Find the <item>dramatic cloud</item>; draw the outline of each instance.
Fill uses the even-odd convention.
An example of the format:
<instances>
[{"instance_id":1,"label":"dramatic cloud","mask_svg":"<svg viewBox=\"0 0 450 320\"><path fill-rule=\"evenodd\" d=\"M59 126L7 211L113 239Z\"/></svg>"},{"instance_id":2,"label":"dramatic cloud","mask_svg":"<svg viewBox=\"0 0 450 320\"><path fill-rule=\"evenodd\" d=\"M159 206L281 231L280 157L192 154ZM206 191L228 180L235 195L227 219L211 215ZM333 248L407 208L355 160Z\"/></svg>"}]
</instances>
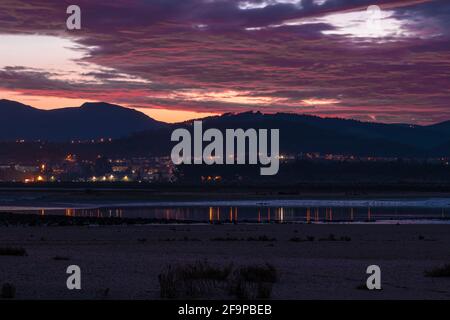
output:
<instances>
[{"instance_id":1,"label":"dramatic cloud","mask_svg":"<svg viewBox=\"0 0 450 320\"><path fill-rule=\"evenodd\" d=\"M0 5L0 93L39 97L42 106L44 97L59 98L66 104L68 99L81 100L101 100L128 105L155 114L154 109L163 109L215 113L260 110L266 112L293 112L391 122L429 123L450 119L450 5L449 1L404 0L400 1L332 0L187 0L75 1L82 9L82 30L66 31L66 9L73 1L33 1L3 0ZM382 8L379 13L366 9L375 4Z\"/></svg>"}]
</instances>

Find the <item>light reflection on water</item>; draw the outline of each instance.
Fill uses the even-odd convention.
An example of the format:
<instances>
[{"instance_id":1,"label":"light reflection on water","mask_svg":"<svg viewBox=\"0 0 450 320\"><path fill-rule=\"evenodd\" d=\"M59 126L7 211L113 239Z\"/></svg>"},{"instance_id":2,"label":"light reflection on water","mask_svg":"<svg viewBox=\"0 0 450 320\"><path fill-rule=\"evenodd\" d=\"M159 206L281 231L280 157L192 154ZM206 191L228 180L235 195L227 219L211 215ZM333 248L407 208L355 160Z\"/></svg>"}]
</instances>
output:
<instances>
[{"instance_id":1,"label":"light reflection on water","mask_svg":"<svg viewBox=\"0 0 450 320\"><path fill-rule=\"evenodd\" d=\"M323 208L301 207L228 207L223 206L219 207L110 207L90 209L41 209L22 211L16 213L29 213L43 215L64 215L71 217L116 218L143 218L172 221L188 221L218 223L226 223L249 222L265 223L276 222L280 223L287 222L320 223L345 222L350 223L393 221L413 221L433 220L445 222L450 220L450 209L438 208L416 208L386 207L368 208L338 207Z\"/></svg>"}]
</instances>

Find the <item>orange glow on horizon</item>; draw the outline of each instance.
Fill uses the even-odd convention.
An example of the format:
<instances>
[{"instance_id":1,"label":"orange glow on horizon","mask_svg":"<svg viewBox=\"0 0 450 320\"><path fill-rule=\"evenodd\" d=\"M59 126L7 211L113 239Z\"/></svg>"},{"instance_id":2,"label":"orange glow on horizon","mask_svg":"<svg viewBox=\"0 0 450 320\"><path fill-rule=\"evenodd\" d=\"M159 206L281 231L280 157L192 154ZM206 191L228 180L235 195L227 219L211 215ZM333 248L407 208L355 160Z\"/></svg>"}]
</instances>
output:
<instances>
[{"instance_id":1,"label":"orange glow on horizon","mask_svg":"<svg viewBox=\"0 0 450 320\"><path fill-rule=\"evenodd\" d=\"M96 101L89 99L81 99L57 97L24 95L16 92L8 91L0 91L0 99L5 99L19 102L43 110L50 110L71 107L78 107L87 101L92 102ZM202 118L210 116L219 115L219 113L198 112L186 110L156 109L131 107L124 105L122 106L137 110L156 120L171 123L173 123Z\"/></svg>"},{"instance_id":2,"label":"orange glow on horizon","mask_svg":"<svg viewBox=\"0 0 450 320\"><path fill-rule=\"evenodd\" d=\"M221 113L215 113L197 112L185 110L156 109L140 108L132 108L143 113L152 118L156 120L165 122L172 123L180 122L189 120L202 118L210 116L218 115Z\"/></svg>"},{"instance_id":3,"label":"orange glow on horizon","mask_svg":"<svg viewBox=\"0 0 450 320\"><path fill-rule=\"evenodd\" d=\"M6 91L0 90L0 99L5 99L19 102L23 104L31 106L38 109L47 110L70 107L74 107L82 105L86 100L81 99L58 97L45 96L31 95L25 95L18 92Z\"/></svg>"},{"instance_id":4,"label":"orange glow on horizon","mask_svg":"<svg viewBox=\"0 0 450 320\"><path fill-rule=\"evenodd\" d=\"M341 101L334 99L324 99L310 98L312 99L308 99L302 100L303 103L310 106L319 105L326 105L337 104Z\"/></svg>"}]
</instances>

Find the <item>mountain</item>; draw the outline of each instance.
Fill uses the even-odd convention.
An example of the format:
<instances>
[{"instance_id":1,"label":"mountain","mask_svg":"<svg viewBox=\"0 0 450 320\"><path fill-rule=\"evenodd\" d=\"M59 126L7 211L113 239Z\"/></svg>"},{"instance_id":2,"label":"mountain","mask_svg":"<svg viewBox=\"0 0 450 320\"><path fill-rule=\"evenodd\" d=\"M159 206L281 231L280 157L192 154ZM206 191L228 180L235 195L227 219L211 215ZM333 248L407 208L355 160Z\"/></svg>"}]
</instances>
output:
<instances>
[{"instance_id":1,"label":"mountain","mask_svg":"<svg viewBox=\"0 0 450 320\"><path fill-rule=\"evenodd\" d=\"M437 128L433 126L423 126L403 124L385 124L333 118L322 118L314 116L282 113L270 114L263 114L259 112L246 112L235 114L227 114L200 119L203 124L203 132L209 128L217 128L225 134L225 129L249 128L260 129L280 129L280 149L282 153L299 154L297 153L315 152L364 156L399 157L431 157L450 156L450 133L441 128ZM169 155L172 147L175 143L170 141L171 132L176 128L186 128L192 132L192 120L170 125L166 128L150 132L141 132L126 138L115 141L103 150L107 154L117 156L122 155L119 150L125 150L127 154L135 156L149 154Z\"/></svg>"},{"instance_id":2,"label":"mountain","mask_svg":"<svg viewBox=\"0 0 450 320\"><path fill-rule=\"evenodd\" d=\"M203 119L203 125L204 129L211 127L222 129L229 128L241 128L245 129L252 128L280 129L280 147L283 152L293 153L306 152L319 152L324 153L384 156L402 156L407 157L434 156L436 150L439 155L444 154L450 154L450 150L443 150L441 146L450 143L450 130L450 121L448 126L424 126L404 124L388 124L365 122L354 120L334 118L322 118L315 116L285 113L265 114L258 112L247 112L236 114L226 114ZM189 121L182 124L189 127Z\"/></svg>"},{"instance_id":3,"label":"mountain","mask_svg":"<svg viewBox=\"0 0 450 320\"><path fill-rule=\"evenodd\" d=\"M445 121L440 123L434 124L429 126L429 128L442 133L449 134L450 134L450 121Z\"/></svg>"},{"instance_id":4,"label":"mountain","mask_svg":"<svg viewBox=\"0 0 450 320\"><path fill-rule=\"evenodd\" d=\"M245 112L234 114L229 113L218 116L203 118L203 130L210 128L218 128L223 132L229 128L280 129L280 152L293 154L312 152L368 156L403 157L441 157L450 156L450 121L428 126L404 124L386 124L334 118L321 118L315 116L285 113L265 114L258 112ZM78 154L120 156L169 155L172 147L175 143L170 141L171 134L174 129L182 127L192 130L192 120L174 124L159 122L137 111L119 106L105 103L85 103L81 107L60 109L47 111L37 109L12 101L0 100L0 140L15 140L19 139L32 140L68 141L74 139L86 140L111 137L116 139L107 144L63 146L57 147Z\"/></svg>"},{"instance_id":5,"label":"mountain","mask_svg":"<svg viewBox=\"0 0 450 320\"><path fill-rule=\"evenodd\" d=\"M116 105L101 102L97 103L85 103L79 107L50 110L41 110L17 102L6 100L0 100L0 140L15 140L19 139L32 140L65 141L74 139L85 140L103 138L117 138L127 136L137 132L164 127L167 124L155 120L138 111Z\"/></svg>"}]
</instances>

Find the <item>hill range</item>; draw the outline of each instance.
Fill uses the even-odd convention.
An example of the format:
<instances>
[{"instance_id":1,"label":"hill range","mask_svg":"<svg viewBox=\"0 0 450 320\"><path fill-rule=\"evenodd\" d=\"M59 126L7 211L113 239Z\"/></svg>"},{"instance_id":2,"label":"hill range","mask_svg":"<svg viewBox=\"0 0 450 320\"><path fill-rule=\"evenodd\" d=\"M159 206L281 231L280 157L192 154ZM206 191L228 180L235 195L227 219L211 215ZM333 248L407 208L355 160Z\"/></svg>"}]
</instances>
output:
<instances>
[{"instance_id":1,"label":"hill range","mask_svg":"<svg viewBox=\"0 0 450 320\"><path fill-rule=\"evenodd\" d=\"M205 129L213 127L223 130L227 128L255 128L280 129L280 144L281 152L293 153L312 152L374 156L419 157L438 157L450 155L450 121L427 126L403 124L386 124L335 118L323 118L307 115L283 113L265 114L258 112L245 112L236 114L226 114L201 119ZM0 140L6 143L22 139L28 141L45 141L62 144L75 140L84 140L104 138L114 138L111 143L96 147L96 152L119 155L123 153L136 155L153 153L164 154L171 149L170 134L175 128L182 127L191 128L191 121L173 124L166 123L155 120L138 111L120 106L101 102L97 103L85 103L79 107L50 110L41 110L14 101L0 100Z\"/></svg>"}]
</instances>

